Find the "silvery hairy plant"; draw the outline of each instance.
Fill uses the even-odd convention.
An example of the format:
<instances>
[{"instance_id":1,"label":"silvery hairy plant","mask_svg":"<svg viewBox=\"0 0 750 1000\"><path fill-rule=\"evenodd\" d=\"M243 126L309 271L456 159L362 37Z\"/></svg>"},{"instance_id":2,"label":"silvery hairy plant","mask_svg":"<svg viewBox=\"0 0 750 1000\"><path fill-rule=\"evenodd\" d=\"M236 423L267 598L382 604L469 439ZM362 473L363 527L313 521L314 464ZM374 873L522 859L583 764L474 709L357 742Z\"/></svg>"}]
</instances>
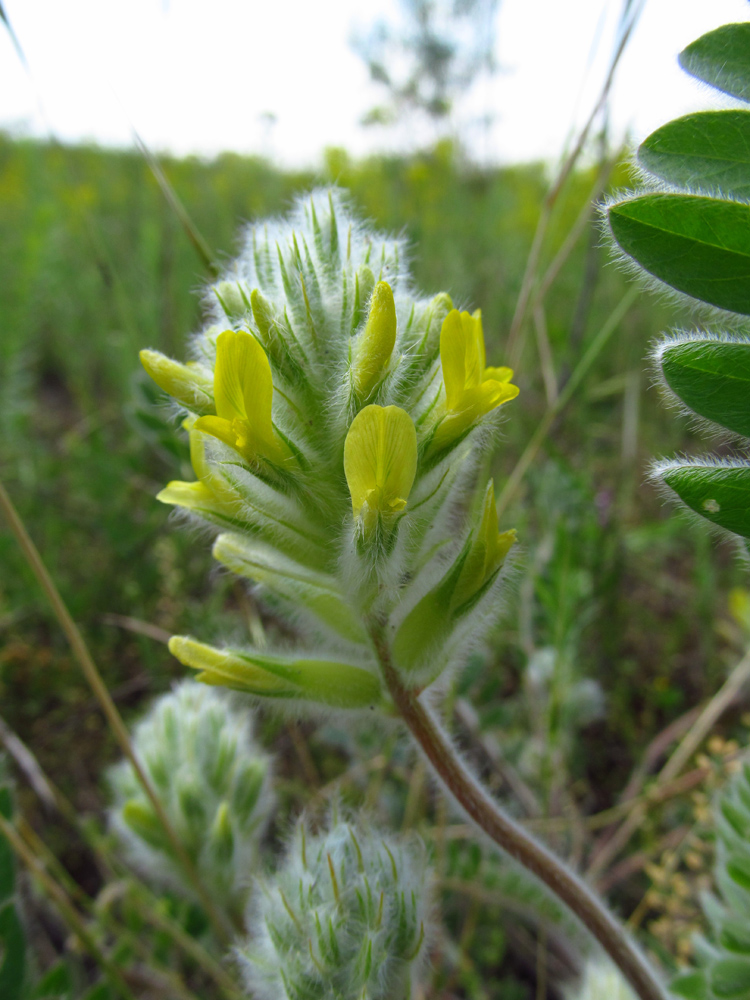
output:
<instances>
[{"instance_id":1,"label":"silvery hairy plant","mask_svg":"<svg viewBox=\"0 0 750 1000\"><path fill-rule=\"evenodd\" d=\"M272 813L274 802L270 784L270 759L254 741L250 714L232 705L225 694L186 679L171 692L157 699L133 730L133 747L167 812L167 816L217 905L236 924L241 920L251 879L258 860L260 841ZM110 815L112 826L130 862L153 884L167 886L192 899L194 892L160 822L128 761L122 761L110 770L109 778L114 800Z\"/></svg>"},{"instance_id":2,"label":"silvery hairy plant","mask_svg":"<svg viewBox=\"0 0 750 1000\"><path fill-rule=\"evenodd\" d=\"M502 601L507 558L516 541L513 530L499 531L493 484L480 478L481 464L496 443L503 407L518 395L510 368L487 366L481 313L456 310L448 293L425 299L412 287L403 243L382 236L357 220L342 193L335 190L300 198L288 219L249 227L239 256L206 295L209 325L191 341L191 360L185 364L148 349L140 354L145 369L182 409L196 480L169 483L158 498L218 530L212 553L221 564L252 582L261 598L293 627L299 642L282 648L210 645L203 638L173 636L169 649L206 684L229 687L296 712L378 713L404 722L453 799L492 839L550 887L574 911L621 968L643 1000L663 998L663 990L644 958L598 899L573 873L502 811L467 768L430 707L430 699L495 625Z\"/></svg>"},{"instance_id":3,"label":"silvery hairy plant","mask_svg":"<svg viewBox=\"0 0 750 1000\"><path fill-rule=\"evenodd\" d=\"M325 829L313 834L304 818L297 825L283 863L273 877L261 879L248 918L249 939L238 948L238 957L252 996L262 1000L274 1000L286 996L301 1000L410 1000L426 957L431 931L431 877L424 845L416 836L408 840L381 833L362 823L345 821L334 814Z\"/></svg>"}]
</instances>

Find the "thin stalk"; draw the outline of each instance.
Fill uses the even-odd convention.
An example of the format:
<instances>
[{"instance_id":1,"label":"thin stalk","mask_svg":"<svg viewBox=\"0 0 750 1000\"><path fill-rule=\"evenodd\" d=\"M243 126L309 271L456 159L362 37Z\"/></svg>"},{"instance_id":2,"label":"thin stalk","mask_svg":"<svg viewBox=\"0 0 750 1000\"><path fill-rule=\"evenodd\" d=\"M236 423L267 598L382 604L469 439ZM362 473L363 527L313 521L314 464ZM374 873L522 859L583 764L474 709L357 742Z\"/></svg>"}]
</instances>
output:
<instances>
[{"instance_id":1,"label":"thin stalk","mask_svg":"<svg viewBox=\"0 0 750 1000\"><path fill-rule=\"evenodd\" d=\"M390 650L380 627L374 626L371 635L384 677L397 710L445 788L480 829L502 849L542 881L581 921L608 954L641 1000L666 1000L667 996L654 971L624 929L587 885L569 870L565 865L503 811L465 765L436 720L420 699L418 693L403 686L392 663Z\"/></svg>"},{"instance_id":2,"label":"thin stalk","mask_svg":"<svg viewBox=\"0 0 750 1000\"><path fill-rule=\"evenodd\" d=\"M64 919L94 960L102 969L108 981L117 994L126 1000L137 1000L118 968L100 948L87 928L83 920L63 889L39 862L33 852L19 835L14 825L0 814L0 831L46 893L54 902Z\"/></svg>"},{"instance_id":3,"label":"thin stalk","mask_svg":"<svg viewBox=\"0 0 750 1000\"><path fill-rule=\"evenodd\" d=\"M145 921L162 930L172 938L173 943L195 962L233 1000L239 1000L240 994L233 979L199 941L186 934L177 922L159 912L156 898L151 889L135 877L131 871L126 871L119 862L81 819L74 806L51 780L32 753L7 726L0 716L0 740L26 776L33 789L44 803L53 805L78 833L91 851L104 878L109 882L127 877L127 886L131 893L131 900Z\"/></svg>"},{"instance_id":4,"label":"thin stalk","mask_svg":"<svg viewBox=\"0 0 750 1000\"><path fill-rule=\"evenodd\" d=\"M571 151L563 160L556 177L545 196L527 260L520 291L510 329L507 344L511 367L517 367L522 347L519 337L533 293L542 249L554 206L563 188L582 152L595 120L607 103L618 66L629 42L642 10L645 0L633 5L627 5L623 17L622 32L611 61L609 69L598 98ZM629 6L634 8L628 20Z\"/></svg>"},{"instance_id":5,"label":"thin stalk","mask_svg":"<svg viewBox=\"0 0 750 1000\"><path fill-rule=\"evenodd\" d=\"M545 414L505 484L497 502L498 516L502 517L556 418L569 401L592 365L640 293L639 289L631 288L623 297L605 322L581 359L551 408Z\"/></svg>"},{"instance_id":6,"label":"thin stalk","mask_svg":"<svg viewBox=\"0 0 750 1000\"><path fill-rule=\"evenodd\" d=\"M228 944L229 934L226 922L203 885L194 864L177 836L153 787L134 751L128 731L96 666L80 631L75 623L2 483L0 481L0 507L25 557L46 595L88 682L100 704L107 720L124 754L129 761L164 830L173 849L208 916L218 940L223 944Z\"/></svg>"},{"instance_id":7,"label":"thin stalk","mask_svg":"<svg viewBox=\"0 0 750 1000\"><path fill-rule=\"evenodd\" d=\"M219 276L219 269L213 259L209 246L193 221L161 167L158 161L131 123L133 135L138 148L152 172L167 202L181 224L190 242L204 266L213 279Z\"/></svg>"},{"instance_id":8,"label":"thin stalk","mask_svg":"<svg viewBox=\"0 0 750 1000\"><path fill-rule=\"evenodd\" d=\"M96 903L73 879L58 859L30 825L24 822L22 826L17 820L17 830L29 847L72 900L85 910L90 919L94 919L104 927L119 944L123 943L129 945L145 964L149 964L152 957L144 939L133 934L116 916L108 907L98 909ZM167 981L174 994L182 1000L199 1000L196 994L190 990L174 970L159 965L155 971Z\"/></svg>"}]
</instances>

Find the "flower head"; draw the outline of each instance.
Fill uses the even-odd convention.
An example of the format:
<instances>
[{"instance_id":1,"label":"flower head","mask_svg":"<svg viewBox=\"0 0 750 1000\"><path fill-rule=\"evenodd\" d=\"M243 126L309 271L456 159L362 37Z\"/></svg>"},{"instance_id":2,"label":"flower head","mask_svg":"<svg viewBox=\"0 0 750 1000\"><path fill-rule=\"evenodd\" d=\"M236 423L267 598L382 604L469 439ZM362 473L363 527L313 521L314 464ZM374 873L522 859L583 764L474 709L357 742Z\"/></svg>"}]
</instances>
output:
<instances>
[{"instance_id":1,"label":"flower head","mask_svg":"<svg viewBox=\"0 0 750 1000\"><path fill-rule=\"evenodd\" d=\"M430 452L437 453L459 438L481 417L518 395L518 387L510 383L513 373L509 367L485 368L486 354L480 311L471 314L453 309L443 321L440 337L440 356L445 392L445 414L437 426L430 444Z\"/></svg>"},{"instance_id":2,"label":"flower head","mask_svg":"<svg viewBox=\"0 0 750 1000\"><path fill-rule=\"evenodd\" d=\"M150 352L143 359L147 368L187 411L196 483L171 482L158 497L220 527L213 555L233 572L247 579L299 636L299 648L211 647L187 637L173 637L170 649L206 683L232 687L278 704L364 711L389 704L373 633L389 635L398 669L416 683L428 683L487 634L503 583L499 568L515 536L499 532L492 492L474 502L478 450L487 438L471 432L488 413L517 394L509 369L487 368L480 314L459 313L446 293L420 298L404 265L405 248L359 223L339 191L300 200L290 220L251 228L242 251L206 299L211 312L206 329L194 339L191 365L183 366Z\"/></svg>"},{"instance_id":3,"label":"flower head","mask_svg":"<svg viewBox=\"0 0 750 1000\"><path fill-rule=\"evenodd\" d=\"M283 997L347 1000L407 1000L414 995L431 938L431 874L424 845L417 837L405 840L332 817L327 829L314 834L303 820L299 825L281 867L273 877L261 880L256 906L249 915L250 938L239 946L238 957L249 987L259 1000L278 1000Z\"/></svg>"}]
</instances>

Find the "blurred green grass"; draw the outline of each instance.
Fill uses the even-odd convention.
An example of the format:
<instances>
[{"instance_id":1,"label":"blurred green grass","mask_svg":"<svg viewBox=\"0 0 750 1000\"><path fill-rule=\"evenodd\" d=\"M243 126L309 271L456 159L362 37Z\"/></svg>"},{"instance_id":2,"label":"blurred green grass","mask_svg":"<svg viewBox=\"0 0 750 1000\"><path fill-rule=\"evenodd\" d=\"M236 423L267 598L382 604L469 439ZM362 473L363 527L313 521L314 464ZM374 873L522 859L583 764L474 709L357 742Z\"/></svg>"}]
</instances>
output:
<instances>
[{"instance_id":1,"label":"blurred green grass","mask_svg":"<svg viewBox=\"0 0 750 1000\"><path fill-rule=\"evenodd\" d=\"M240 636L258 612L239 584L213 573L206 541L174 527L154 495L167 479L189 475L184 447L175 444L164 403L141 373L136 352L146 345L183 357L185 336L200 324L201 265L141 156L133 152L62 146L0 136L0 470L116 698L128 710L181 672L162 645L122 618L170 631ZM501 733L508 752L521 762L531 731L545 749L546 795L565 778L583 783L592 808L609 805L650 736L716 688L737 650L726 616L727 592L741 577L732 551L674 516L643 481L650 457L698 446L688 426L660 405L644 359L649 341L677 317L676 310L643 293L553 429L503 522L517 527L525 553L492 656L462 677L459 688L479 706L482 729ZM446 288L459 306L482 307L490 363L504 364L504 347L548 178L540 164L482 171L466 163L450 142L414 157L352 161L343 150L329 150L320 172L282 172L262 160L227 154L212 161L164 158L162 167L219 261L232 257L241 223L284 211L297 191L332 181L348 188L361 212L382 228L404 234L412 245L415 280L428 294ZM108 734L12 538L0 529L0 711L82 808L98 808L96 781L102 762L113 754ZM545 316L556 376L561 385L630 284L611 261L594 215L545 300ZM493 466L500 489L546 409L545 388L532 330L516 375L523 394L508 410L505 439ZM608 698L607 716L571 743L565 697L566 669L572 678L595 678ZM543 266L562 245L594 184L595 167L573 173L554 211ZM525 665L545 646L557 650L560 679L543 712L531 705L522 683ZM630 182L625 162L612 173L613 188Z\"/></svg>"}]
</instances>

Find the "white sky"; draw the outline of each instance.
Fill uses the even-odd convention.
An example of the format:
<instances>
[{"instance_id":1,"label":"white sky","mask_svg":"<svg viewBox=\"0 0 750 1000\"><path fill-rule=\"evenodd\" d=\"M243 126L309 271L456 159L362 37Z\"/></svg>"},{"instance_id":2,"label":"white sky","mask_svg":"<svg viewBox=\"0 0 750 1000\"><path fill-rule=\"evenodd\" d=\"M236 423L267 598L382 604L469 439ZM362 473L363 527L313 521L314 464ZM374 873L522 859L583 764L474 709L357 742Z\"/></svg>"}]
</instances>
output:
<instances>
[{"instance_id":1,"label":"white sky","mask_svg":"<svg viewBox=\"0 0 750 1000\"><path fill-rule=\"evenodd\" d=\"M270 155L284 165L315 165L325 146L341 145L356 155L410 143L414 134L361 128L359 118L384 97L348 44L352 33L392 9L396 0L2 0L31 66L32 84L0 24L0 127L43 136L47 125L61 141L94 140L104 144L131 145L130 121L154 150L211 155L225 149ZM558 156L576 114L581 121L596 98L611 47L622 0L500 0L497 55L502 72L471 96L465 114L493 113L497 118L490 132L474 136L474 155L506 162ZM702 33L727 22L750 19L747 0L646 0L645 12L621 66L612 101L612 125L617 136L630 129L636 141L673 116L719 102L713 93L690 79L677 68L676 53ZM594 38L601 37L597 58L590 60ZM262 116L269 111L277 117L272 127Z\"/></svg>"}]
</instances>

